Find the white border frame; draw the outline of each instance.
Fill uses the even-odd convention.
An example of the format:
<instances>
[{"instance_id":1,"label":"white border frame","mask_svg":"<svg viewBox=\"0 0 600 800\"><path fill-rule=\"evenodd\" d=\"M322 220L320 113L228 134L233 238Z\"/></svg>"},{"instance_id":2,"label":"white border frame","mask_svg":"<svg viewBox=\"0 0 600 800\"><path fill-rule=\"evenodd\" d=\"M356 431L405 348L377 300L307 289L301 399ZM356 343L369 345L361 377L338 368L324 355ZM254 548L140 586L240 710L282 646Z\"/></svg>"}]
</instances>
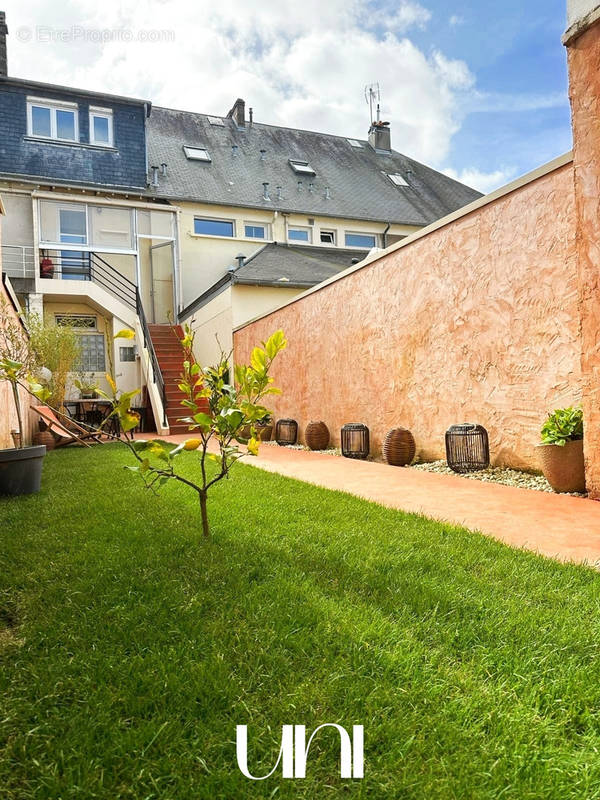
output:
<instances>
[{"instance_id":1,"label":"white border frame","mask_svg":"<svg viewBox=\"0 0 600 800\"><path fill-rule=\"evenodd\" d=\"M89 143L101 147L114 147L113 111L109 108L90 106L89 109ZM108 120L108 134L109 138L108 142L95 141L93 119L95 117L100 117Z\"/></svg>"},{"instance_id":2,"label":"white border frame","mask_svg":"<svg viewBox=\"0 0 600 800\"><path fill-rule=\"evenodd\" d=\"M32 138L49 141L66 142L75 144L79 144L79 109L77 103L65 102L29 96L27 98L27 135ZM50 136L42 136L33 132L32 107L35 106L50 109ZM74 139L58 137L57 133L56 112L60 110L65 111L72 111L74 114Z\"/></svg>"}]
</instances>

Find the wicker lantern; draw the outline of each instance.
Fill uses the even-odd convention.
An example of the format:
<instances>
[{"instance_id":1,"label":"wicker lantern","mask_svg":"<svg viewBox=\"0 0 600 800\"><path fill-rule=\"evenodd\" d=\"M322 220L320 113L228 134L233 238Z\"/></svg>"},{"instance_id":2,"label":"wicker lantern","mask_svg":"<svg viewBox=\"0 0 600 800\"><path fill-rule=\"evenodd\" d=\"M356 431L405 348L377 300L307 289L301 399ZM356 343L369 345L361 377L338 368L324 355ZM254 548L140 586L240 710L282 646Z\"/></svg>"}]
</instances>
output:
<instances>
[{"instance_id":1,"label":"wicker lantern","mask_svg":"<svg viewBox=\"0 0 600 800\"><path fill-rule=\"evenodd\" d=\"M297 440L298 424L294 419L279 419L276 424L275 438L277 443L282 446L295 444Z\"/></svg>"},{"instance_id":2,"label":"wicker lantern","mask_svg":"<svg viewBox=\"0 0 600 800\"><path fill-rule=\"evenodd\" d=\"M451 426L446 433L445 437L447 465L454 471L460 473L466 473L486 469L490 464L488 435L485 428L479 425L468 423Z\"/></svg>"},{"instance_id":3,"label":"wicker lantern","mask_svg":"<svg viewBox=\"0 0 600 800\"><path fill-rule=\"evenodd\" d=\"M407 429L400 427L389 431L385 438L383 445L383 455L386 462L391 465L398 466L404 466L411 463L414 458L416 450L415 441L411 432Z\"/></svg>"},{"instance_id":4,"label":"wicker lantern","mask_svg":"<svg viewBox=\"0 0 600 800\"><path fill-rule=\"evenodd\" d=\"M330 436L329 431L326 425L323 421L310 421L306 427L304 436L306 444L311 450L322 450L326 449L329 443Z\"/></svg>"},{"instance_id":5,"label":"wicker lantern","mask_svg":"<svg viewBox=\"0 0 600 800\"><path fill-rule=\"evenodd\" d=\"M343 426L341 430L341 443L342 455L348 458L365 459L369 456L369 429L364 424L358 423L348 423Z\"/></svg>"}]
</instances>

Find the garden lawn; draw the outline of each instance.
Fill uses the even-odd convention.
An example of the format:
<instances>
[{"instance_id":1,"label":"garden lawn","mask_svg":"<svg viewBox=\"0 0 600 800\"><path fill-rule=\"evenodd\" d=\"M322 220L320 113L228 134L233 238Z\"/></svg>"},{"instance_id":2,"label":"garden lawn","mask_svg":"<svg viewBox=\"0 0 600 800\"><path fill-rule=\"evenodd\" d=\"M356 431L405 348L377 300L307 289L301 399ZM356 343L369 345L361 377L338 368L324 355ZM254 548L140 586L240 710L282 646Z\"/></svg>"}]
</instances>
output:
<instances>
[{"instance_id":1,"label":"garden lawn","mask_svg":"<svg viewBox=\"0 0 600 800\"><path fill-rule=\"evenodd\" d=\"M600 576L592 569L555 563L469 532L240 465L213 490L208 505L214 539L202 541L196 496L181 485L167 485L157 497L145 491L137 476L121 468L131 457L119 444L86 450L71 448L47 455L41 495L0 501L0 798L183 800L205 798L456 798L589 800L600 796ZM238 770L235 757L235 725L249 725L249 770L264 776L276 761L282 724L305 724L309 731L323 722L365 725L365 779L341 781L335 730L321 731L313 742L305 780L282 780L280 770L265 782L250 782ZM197 454L183 454L181 463L191 475L197 468Z\"/></svg>"}]
</instances>

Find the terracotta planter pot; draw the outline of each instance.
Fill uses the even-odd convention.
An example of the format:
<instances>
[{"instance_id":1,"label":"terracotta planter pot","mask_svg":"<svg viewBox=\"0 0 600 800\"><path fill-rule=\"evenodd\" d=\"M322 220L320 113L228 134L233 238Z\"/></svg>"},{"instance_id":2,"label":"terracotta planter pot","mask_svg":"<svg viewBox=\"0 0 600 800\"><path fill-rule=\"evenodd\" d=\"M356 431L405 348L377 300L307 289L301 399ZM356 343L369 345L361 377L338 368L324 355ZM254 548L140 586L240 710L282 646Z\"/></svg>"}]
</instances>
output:
<instances>
[{"instance_id":1,"label":"terracotta planter pot","mask_svg":"<svg viewBox=\"0 0 600 800\"><path fill-rule=\"evenodd\" d=\"M272 423L265 424L261 423L257 423L256 426L257 434L260 441L266 442L271 440L273 428ZM250 438L251 432L249 424L241 428L240 433L243 438Z\"/></svg>"},{"instance_id":2,"label":"terracotta planter pot","mask_svg":"<svg viewBox=\"0 0 600 800\"><path fill-rule=\"evenodd\" d=\"M321 421L310 421L306 427L304 436L306 444L311 450L322 450L326 449L329 443L330 436L329 431L325 423Z\"/></svg>"},{"instance_id":3,"label":"terracotta planter pot","mask_svg":"<svg viewBox=\"0 0 600 800\"><path fill-rule=\"evenodd\" d=\"M33 443L35 446L44 445L47 451L55 449L56 444L53 434L48 430L42 430L44 431L36 432L33 436Z\"/></svg>"},{"instance_id":4,"label":"terracotta planter pot","mask_svg":"<svg viewBox=\"0 0 600 800\"><path fill-rule=\"evenodd\" d=\"M539 445L540 461L544 475L555 492L585 492L585 474L583 450L583 439L567 442L566 446L550 445Z\"/></svg>"}]
</instances>

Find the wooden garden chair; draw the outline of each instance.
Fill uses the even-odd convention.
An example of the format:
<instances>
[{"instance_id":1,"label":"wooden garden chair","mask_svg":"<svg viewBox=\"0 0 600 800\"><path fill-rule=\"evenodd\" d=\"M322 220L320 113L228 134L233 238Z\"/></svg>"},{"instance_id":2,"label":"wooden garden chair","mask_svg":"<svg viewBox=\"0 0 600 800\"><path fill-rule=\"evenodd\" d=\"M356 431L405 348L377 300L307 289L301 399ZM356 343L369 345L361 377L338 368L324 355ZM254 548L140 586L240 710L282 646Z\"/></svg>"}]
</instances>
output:
<instances>
[{"instance_id":1,"label":"wooden garden chair","mask_svg":"<svg viewBox=\"0 0 600 800\"><path fill-rule=\"evenodd\" d=\"M97 431L88 431L73 420L69 420L70 429L60 421L53 410L47 406L30 406L45 422L49 430L55 438L57 447L64 446L70 444L77 444L89 447L91 446L90 442L103 444L100 435Z\"/></svg>"}]
</instances>

